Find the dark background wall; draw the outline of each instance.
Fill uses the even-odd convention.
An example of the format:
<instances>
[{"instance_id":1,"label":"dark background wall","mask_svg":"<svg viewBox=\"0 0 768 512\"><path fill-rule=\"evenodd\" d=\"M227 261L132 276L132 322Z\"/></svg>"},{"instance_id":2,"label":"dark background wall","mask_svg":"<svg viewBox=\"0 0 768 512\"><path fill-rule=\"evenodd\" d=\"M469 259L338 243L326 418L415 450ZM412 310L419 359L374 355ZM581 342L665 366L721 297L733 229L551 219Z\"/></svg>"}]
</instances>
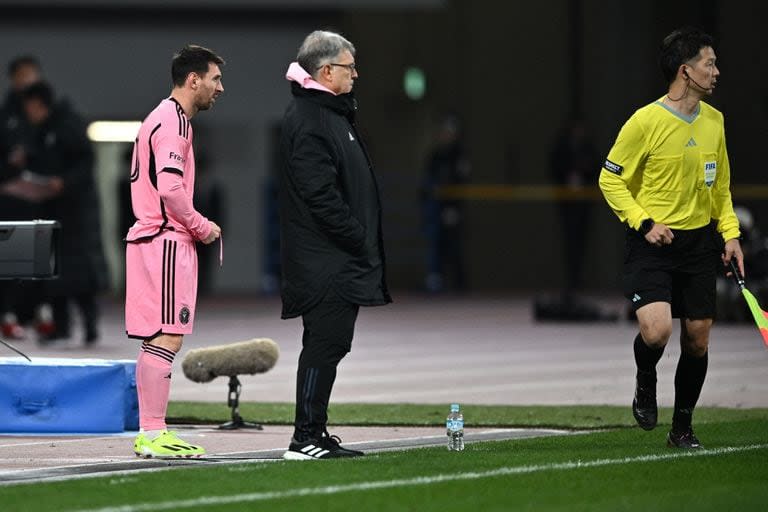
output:
<instances>
[{"instance_id":1,"label":"dark background wall","mask_svg":"<svg viewBox=\"0 0 768 512\"><path fill-rule=\"evenodd\" d=\"M213 47L228 59L224 80L226 93L214 110L195 119L196 135L226 187L230 211L225 268L216 277L216 289L227 293L256 291L261 279L263 198L262 185L272 166L273 131L290 96L283 75L304 35L316 27L341 31L356 44L360 78L356 85L362 125L383 184L391 281L395 288L418 289L422 284L425 262L418 201L418 185L435 115L447 109L456 111L465 119L474 183L519 185L550 184L548 159L553 140L563 121L580 111L590 125L600 153L606 153L622 123L637 108L659 97L666 91L656 64L656 49L663 36L681 24L698 24L717 37L718 65L723 73L711 102L725 113L734 184L763 184L766 168L760 149L768 138L767 55L756 43L768 10L762 1L605 2L594 0L555 0L539 2L502 2L457 0L392 3L372 0L365 2L196 2L183 11L176 2L40 2L0 2L0 63L22 53L38 54L52 83L90 119L141 119L168 91L169 56L184 43L195 42ZM467 250L470 286L479 290L528 290L558 287L562 281L561 242L553 203L544 201L475 201L468 203ZM622 249L622 226L601 201L583 232L589 260L586 276L592 289L616 290ZM423 68L427 78L427 93L421 101L408 100L402 89L403 72L409 65ZM752 208L758 221L768 219L765 199L735 200Z\"/></svg>"},{"instance_id":2,"label":"dark background wall","mask_svg":"<svg viewBox=\"0 0 768 512\"><path fill-rule=\"evenodd\" d=\"M400 197L396 210L387 214L404 241L393 260L395 278L406 284L417 280L421 269L420 251L402 248L421 247L414 225L403 221L417 215L416 206L402 195L416 186L419 158L424 156L425 130L431 115L445 108L456 108L466 120L475 183L549 184L548 154L561 123L574 112L581 112L592 129L600 154L607 153L619 128L635 109L662 96L666 90L655 60L660 39L682 24L697 24L717 37L718 64L722 74L712 103L725 113L734 183L765 183L766 164L760 160L760 147L768 138L768 89L765 85L767 56L756 48L761 20L768 12L766 5L755 2L681 1L618 2L563 0L539 2L454 1L439 12L419 12L404 16L395 12L346 13L343 27L357 43L364 76L358 86L379 169L387 173L390 195ZM470 281L475 288L504 290L550 288L562 283L561 244L554 204L540 201L472 201L469 206ZM588 248L587 282L597 289L617 288L623 248L623 228L602 201L594 208L592 224L584 227L584 241ZM409 104L398 88L404 66L413 64L425 67L429 80L427 97L421 104ZM738 201L749 206L758 217L768 222L765 200Z\"/></svg>"}]
</instances>

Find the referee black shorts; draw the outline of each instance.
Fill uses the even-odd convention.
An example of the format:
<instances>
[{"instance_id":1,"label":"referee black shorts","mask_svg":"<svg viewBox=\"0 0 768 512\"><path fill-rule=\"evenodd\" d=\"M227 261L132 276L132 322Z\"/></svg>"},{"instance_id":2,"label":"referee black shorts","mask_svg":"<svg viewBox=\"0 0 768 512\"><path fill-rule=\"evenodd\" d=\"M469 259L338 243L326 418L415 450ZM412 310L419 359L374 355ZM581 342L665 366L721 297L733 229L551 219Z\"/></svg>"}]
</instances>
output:
<instances>
[{"instance_id":1,"label":"referee black shorts","mask_svg":"<svg viewBox=\"0 0 768 512\"><path fill-rule=\"evenodd\" d=\"M623 275L623 289L625 297L630 301L633 312L647 304L655 302L666 302L671 304L673 318L704 319L715 318L716 308L716 277L722 266L720 257L724 244L713 223L703 227L691 230L673 230L674 238L671 244L658 247L647 242L644 236L629 227L626 232L625 255Z\"/></svg>"}]
</instances>

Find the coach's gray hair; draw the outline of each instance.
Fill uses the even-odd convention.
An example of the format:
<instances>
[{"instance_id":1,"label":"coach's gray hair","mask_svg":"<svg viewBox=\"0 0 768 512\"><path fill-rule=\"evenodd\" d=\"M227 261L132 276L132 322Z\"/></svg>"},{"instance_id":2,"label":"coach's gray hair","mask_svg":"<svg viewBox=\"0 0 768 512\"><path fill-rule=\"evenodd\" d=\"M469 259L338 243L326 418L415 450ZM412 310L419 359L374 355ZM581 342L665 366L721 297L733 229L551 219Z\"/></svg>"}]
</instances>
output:
<instances>
[{"instance_id":1,"label":"coach's gray hair","mask_svg":"<svg viewBox=\"0 0 768 512\"><path fill-rule=\"evenodd\" d=\"M342 51L347 50L353 55L355 55L355 48L352 43L339 34L328 31L318 31L311 32L304 40L297 54L297 60L300 66L311 75L315 77L319 68L335 59Z\"/></svg>"}]
</instances>

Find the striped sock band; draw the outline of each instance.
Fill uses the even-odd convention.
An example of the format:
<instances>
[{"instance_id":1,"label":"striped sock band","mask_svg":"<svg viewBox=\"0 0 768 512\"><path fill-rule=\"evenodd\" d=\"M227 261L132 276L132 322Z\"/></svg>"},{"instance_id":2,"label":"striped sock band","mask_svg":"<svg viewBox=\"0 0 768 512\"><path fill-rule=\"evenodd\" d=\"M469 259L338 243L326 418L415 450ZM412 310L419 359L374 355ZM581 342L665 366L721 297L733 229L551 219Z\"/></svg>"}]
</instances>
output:
<instances>
[{"instance_id":1,"label":"striped sock band","mask_svg":"<svg viewBox=\"0 0 768 512\"><path fill-rule=\"evenodd\" d=\"M144 341L141 347L141 351L153 355L166 361L170 364L172 364L175 358L176 353L170 350L154 345L150 344L148 341Z\"/></svg>"}]
</instances>

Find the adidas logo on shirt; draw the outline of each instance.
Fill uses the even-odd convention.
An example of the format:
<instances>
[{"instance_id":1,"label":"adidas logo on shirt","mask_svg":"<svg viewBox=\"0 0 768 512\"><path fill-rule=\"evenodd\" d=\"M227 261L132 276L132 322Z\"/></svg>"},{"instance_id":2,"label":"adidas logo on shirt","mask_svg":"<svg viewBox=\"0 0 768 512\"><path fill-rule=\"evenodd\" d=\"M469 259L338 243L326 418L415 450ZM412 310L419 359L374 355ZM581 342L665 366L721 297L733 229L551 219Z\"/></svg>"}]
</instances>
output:
<instances>
[{"instance_id":1,"label":"adidas logo on shirt","mask_svg":"<svg viewBox=\"0 0 768 512\"><path fill-rule=\"evenodd\" d=\"M634 303L637 302L641 300L641 298L636 292L632 298L632 302Z\"/></svg>"},{"instance_id":2,"label":"adidas logo on shirt","mask_svg":"<svg viewBox=\"0 0 768 512\"><path fill-rule=\"evenodd\" d=\"M686 147L693 147L697 146L697 145L693 137L691 137L688 142L687 141Z\"/></svg>"}]
</instances>

